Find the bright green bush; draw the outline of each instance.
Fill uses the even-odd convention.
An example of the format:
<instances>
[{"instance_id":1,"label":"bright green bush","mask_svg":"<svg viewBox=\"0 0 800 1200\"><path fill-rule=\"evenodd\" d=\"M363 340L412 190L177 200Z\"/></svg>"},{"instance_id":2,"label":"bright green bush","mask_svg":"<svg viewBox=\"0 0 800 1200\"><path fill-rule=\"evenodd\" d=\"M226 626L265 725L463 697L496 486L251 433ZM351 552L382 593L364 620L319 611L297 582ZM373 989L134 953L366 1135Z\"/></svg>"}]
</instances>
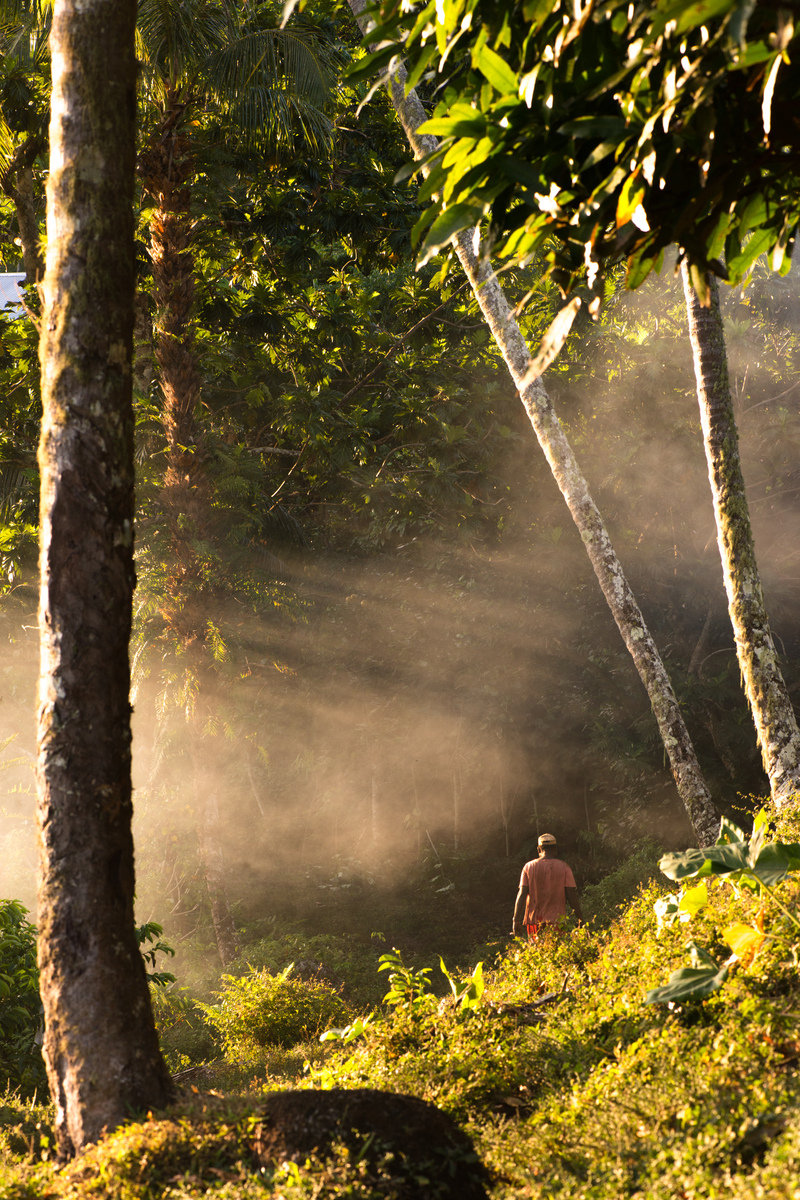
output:
<instances>
[{"instance_id":1,"label":"bright green bush","mask_svg":"<svg viewBox=\"0 0 800 1200\"><path fill-rule=\"evenodd\" d=\"M220 1037L227 1057L234 1061L243 1061L258 1055L261 1048L273 1046L288 1047L317 1036L330 1027L346 1024L353 1015L352 1009L325 980L303 980L292 976L292 965L279 974L272 974L266 969L254 970L239 978L229 975L223 976L223 986L216 1004L197 1004Z\"/></svg>"},{"instance_id":2,"label":"bright green bush","mask_svg":"<svg viewBox=\"0 0 800 1200\"><path fill-rule=\"evenodd\" d=\"M40 1096L46 1093L47 1085L43 1062L36 1036L41 1023L41 1005L39 997L36 946L36 928L27 919L27 910L16 900L1 900L0 905L0 1091L15 1090L27 1096L37 1091Z\"/></svg>"}]
</instances>

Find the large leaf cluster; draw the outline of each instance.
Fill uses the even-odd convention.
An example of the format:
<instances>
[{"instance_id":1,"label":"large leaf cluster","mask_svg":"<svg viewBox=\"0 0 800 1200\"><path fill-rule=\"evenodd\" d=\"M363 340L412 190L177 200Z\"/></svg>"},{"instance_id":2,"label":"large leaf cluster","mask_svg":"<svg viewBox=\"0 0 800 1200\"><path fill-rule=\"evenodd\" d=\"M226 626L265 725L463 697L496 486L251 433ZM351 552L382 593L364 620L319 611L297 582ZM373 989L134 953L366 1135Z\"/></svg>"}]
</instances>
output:
<instances>
[{"instance_id":1,"label":"large leaf cluster","mask_svg":"<svg viewBox=\"0 0 800 1200\"><path fill-rule=\"evenodd\" d=\"M423 259L437 253L460 231L489 217L492 240L501 255L525 258L547 247L550 268L564 289L606 260L626 260L629 286L637 286L660 261L665 247L677 241L695 266L698 280L709 265L735 282L745 275L760 252L770 251L774 269L788 270L793 234L799 218L797 110L800 74L794 54L795 29L790 14L734 0L664 0L630 5L622 0L576 5L563 0L439 0L408 16L395 0L386 0L369 43L384 46L358 73L364 76L401 53L408 61L411 82L435 87L436 113L421 129L442 139L429 164Z\"/></svg>"}]
</instances>

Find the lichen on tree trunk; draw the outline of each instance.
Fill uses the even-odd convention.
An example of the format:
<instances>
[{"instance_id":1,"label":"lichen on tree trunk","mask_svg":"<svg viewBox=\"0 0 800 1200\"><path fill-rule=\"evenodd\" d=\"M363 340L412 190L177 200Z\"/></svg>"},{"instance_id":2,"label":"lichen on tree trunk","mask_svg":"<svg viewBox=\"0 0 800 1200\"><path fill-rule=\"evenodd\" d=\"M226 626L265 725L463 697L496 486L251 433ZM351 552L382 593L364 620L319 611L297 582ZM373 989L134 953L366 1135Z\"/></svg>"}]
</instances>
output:
<instances>
[{"instance_id":1,"label":"lichen on tree trunk","mask_svg":"<svg viewBox=\"0 0 800 1200\"><path fill-rule=\"evenodd\" d=\"M48 242L41 344L43 418L39 457L41 473L41 673L38 716L39 954L45 1023L43 1051L55 1109L58 1144L62 1158L79 1151L137 1110L163 1105L172 1095L171 1081L160 1054L144 965L135 936L128 641L135 574L133 563L134 474L131 387L134 270L135 0L56 0L51 38L53 80L47 222Z\"/></svg>"},{"instance_id":2,"label":"lichen on tree trunk","mask_svg":"<svg viewBox=\"0 0 800 1200\"><path fill-rule=\"evenodd\" d=\"M613 616L648 694L678 790L700 845L715 842L719 827L719 816L704 779L671 682L613 548L606 529L558 417L540 379L527 380L532 359L527 344L489 262L476 256L477 230L459 235L454 247L485 318L517 388L539 442L576 525ZM427 117L414 89L406 94L406 71L401 65L391 76L391 97L416 159L424 158L437 147L437 138L416 132ZM372 22L365 14L366 0L349 0L350 7L364 33Z\"/></svg>"},{"instance_id":3,"label":"lichen on tree trunk","mask_svg":"<svg viewBox=\"0 0 800 1200\"><path fill-rule=\"evenodd\" d=\"M725 587L739 664L773 798L779 806L800 791L800 734L769 626L758 569L739 452L738 435L729 383L727 358L717 279L709 277L709 305L703 308L692 285L686 261L682 273L697 386L697 393Z\"/></svg>"}]
</instances>

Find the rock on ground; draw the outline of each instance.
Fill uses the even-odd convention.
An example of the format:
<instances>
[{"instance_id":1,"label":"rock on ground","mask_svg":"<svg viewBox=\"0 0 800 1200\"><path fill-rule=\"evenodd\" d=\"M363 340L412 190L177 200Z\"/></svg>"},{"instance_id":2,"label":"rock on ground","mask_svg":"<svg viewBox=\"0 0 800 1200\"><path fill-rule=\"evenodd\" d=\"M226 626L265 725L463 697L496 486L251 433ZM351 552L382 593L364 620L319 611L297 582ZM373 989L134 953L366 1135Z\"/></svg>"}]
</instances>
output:
<instances>
[{"instance_id":1,"label":"rock on ground","mask_svg":"<svg viewBox=\"0 0 800 1200\"><path fill-rule=\"evenodd\" d=\"M360 1157L378 1183L389 1187L393 1196L417 1200L487 1200L488 1173L476 1155L471 1140L450 1117L431 1104L411 1096L368 1089L318 1091L286 1091L268 1097L262 1108L263 1118L255 1131L254 1150L262 1165L273 1166L289 1160L301 1165L308 1157L331 1158L337 1145L347 1146L352 1160Z\"/></svg>"}]
</instances>

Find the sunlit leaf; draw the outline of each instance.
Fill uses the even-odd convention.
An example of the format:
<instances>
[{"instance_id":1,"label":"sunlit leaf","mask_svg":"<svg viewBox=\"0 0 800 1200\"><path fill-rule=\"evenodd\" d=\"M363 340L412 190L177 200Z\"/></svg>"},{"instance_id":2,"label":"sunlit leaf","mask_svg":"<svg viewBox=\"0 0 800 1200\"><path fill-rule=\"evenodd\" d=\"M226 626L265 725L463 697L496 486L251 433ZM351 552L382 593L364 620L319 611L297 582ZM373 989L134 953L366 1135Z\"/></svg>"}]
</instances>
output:
<instances>
[{"instance_id":1,"label":"sunlit leaf","mask_svg":"<svg viewBox=\"0 0 800 1200\"><path fill-rule=\"evenodd\" d=\"M765 934L752 926L738 922L726 928L722 933L723 938L740 961L746 966L750 964L765 940Z\"/></svg>"}]
</instances>

